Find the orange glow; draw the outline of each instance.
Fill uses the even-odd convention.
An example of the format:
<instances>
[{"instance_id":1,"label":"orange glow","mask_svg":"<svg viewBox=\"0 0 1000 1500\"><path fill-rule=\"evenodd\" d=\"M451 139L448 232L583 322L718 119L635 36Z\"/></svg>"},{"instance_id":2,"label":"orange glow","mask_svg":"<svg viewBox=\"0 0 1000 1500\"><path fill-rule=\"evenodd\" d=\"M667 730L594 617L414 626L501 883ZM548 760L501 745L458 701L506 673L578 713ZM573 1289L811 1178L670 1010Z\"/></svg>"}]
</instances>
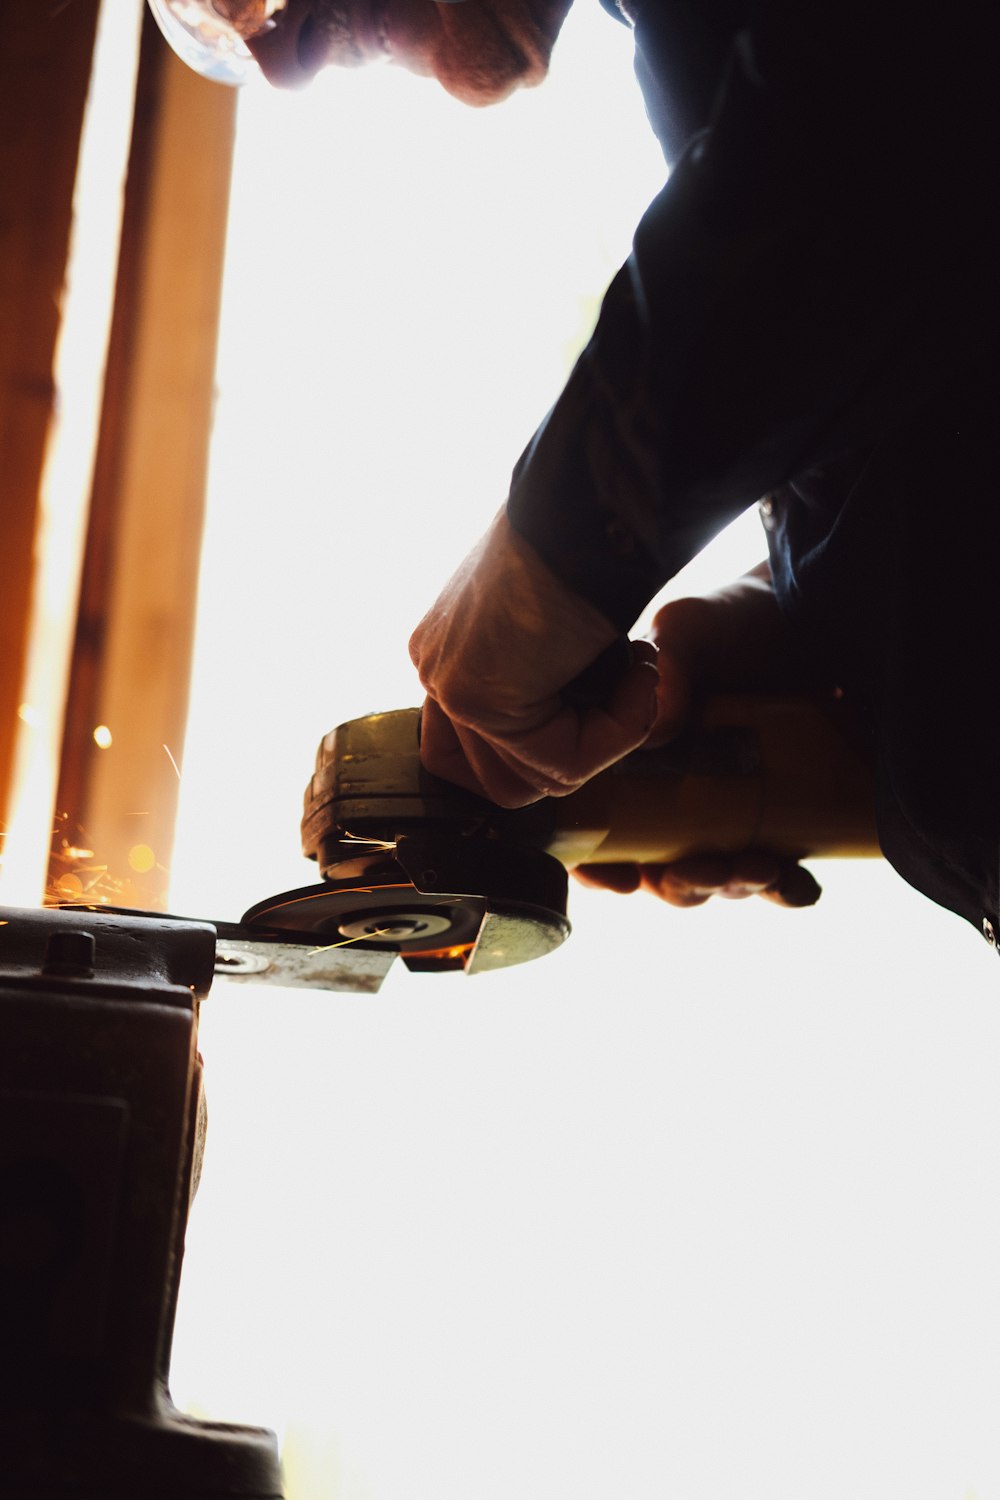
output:
<instances>
[{"instance_id":1,"label":"orange glow","mask_svg":"<svg viewBox=\"0 0 1000 1500\"><path fill-rule=\"evenodd\" d=\"M137 873L144 874L153 869L156 864L156 855L150 846L142 843L133 846L129 851L128 860L131 869Z\"/></svg>"},{"instance_id":2,"label":"orange glow","mask_svg":"<svg viewBox=\"0 0 1000 1500\"><path fill-rule=\"evenodd\" d=\"M407 957L426 959L443 959L451 960L465 957L470 954L475 945L474 941L465 944L443 949L408 951Z\"/></svg>"}]
</instances>

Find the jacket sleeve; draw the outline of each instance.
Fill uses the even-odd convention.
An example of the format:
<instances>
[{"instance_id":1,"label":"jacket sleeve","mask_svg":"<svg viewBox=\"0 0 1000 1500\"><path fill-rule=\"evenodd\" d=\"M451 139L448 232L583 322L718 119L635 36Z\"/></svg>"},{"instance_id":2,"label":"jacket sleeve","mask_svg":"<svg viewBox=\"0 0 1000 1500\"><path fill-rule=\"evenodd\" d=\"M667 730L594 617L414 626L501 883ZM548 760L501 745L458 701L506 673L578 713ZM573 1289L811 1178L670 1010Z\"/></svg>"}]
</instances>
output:
<instances>
[{"instance_id":1,"label":"jacket sleeve","mask_svg":"<svg viewBox=\"0 0 1000 1500\"><path fill-rule=\"evenodd\" d=\"M711 124L691 141L638 227L631 256L608 289L596 329L559 399L515 468L508 506L512 523L563 580L625 631L655 592L734 516L797 473L849 451L916 408L961 353L974 309L991 279L983 244L986 193L980 192L972 47L952 47L946 74L932 61L947 41L931 28L907 34L904 50L890 25L847 3L823 15L804 1L765 7L736 37ZM645 0L636 30L640 77L657 74L656 0ZM933 115L928 102L928 68L935 78ZM647 107L656 125L656 99L647 86Z\"/></svg>"}]
</instances>

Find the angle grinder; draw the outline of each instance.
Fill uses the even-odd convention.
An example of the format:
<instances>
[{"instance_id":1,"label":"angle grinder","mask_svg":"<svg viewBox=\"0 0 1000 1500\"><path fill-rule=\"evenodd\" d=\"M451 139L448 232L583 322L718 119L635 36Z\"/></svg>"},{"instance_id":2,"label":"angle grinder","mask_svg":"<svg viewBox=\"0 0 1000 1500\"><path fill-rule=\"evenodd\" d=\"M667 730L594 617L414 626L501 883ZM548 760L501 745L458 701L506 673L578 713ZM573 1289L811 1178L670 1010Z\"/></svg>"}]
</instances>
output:
<instances>
[{"instance_id":1,"label":"angle grinder","mask_svg":"<svg viewBox=\"0 0 1000 1500\"><path fill-rule=\"evenodd\" d=\"M420 762L418 708L371 714L340 725L323 739L306 793L302 830L303 852L318 864L323 881L255 904L243 917L241 930L304 942L343 961L400 957L410 970L483 972L523 962L554 950L568 937L567 872L579 864L669 863L691 854L759 849L795 859L878 855L872 775L853 715L838 697L720 696L706 700L688 732L663 747L637 750L572 794L509 811L429 774Z\"/></svg>"}]
</instances>

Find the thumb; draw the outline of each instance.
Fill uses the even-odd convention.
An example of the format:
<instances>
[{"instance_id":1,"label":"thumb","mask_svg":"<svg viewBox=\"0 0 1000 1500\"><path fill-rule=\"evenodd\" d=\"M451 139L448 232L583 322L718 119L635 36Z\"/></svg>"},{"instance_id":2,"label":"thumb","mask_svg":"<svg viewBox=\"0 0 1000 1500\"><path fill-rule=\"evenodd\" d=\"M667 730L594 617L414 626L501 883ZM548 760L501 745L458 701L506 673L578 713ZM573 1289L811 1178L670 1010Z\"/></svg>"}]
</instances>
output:
<instances>
[{"instance_id":1,"label":"thumb","mask_svg":"<svg viewBox=\"0 0 1000 1500\"><path fill-rule=\"evenodd\" d=\"M644 738L657 718L659 676L657 647L648 640L630 641L631 664L617 685L606 707L606 712L631 738L638 734Z\"/></svg>"},{"instance_id":2,"label":"thumb","mask_svg":"<svg viewBox=\"0 0 1000 1500\"><path fill-rule=\"evenodd\" d=\"M652 746L663 745L676 737L687 725L691 711L693 690L690 675L669 649L660 648L658 663L657 703L655 719L647 742Z\"/></svg>"},{"instance_id":3,"label":"thumb","mask_svg":"<svg viewBox=\"0 0 1000 1500\"><path fill-rule=\"evenodd\" d=\"M564 790L569 791L644 743L656 718L658 676L655 647L648 642L637 642L633 645L633 661L604 707L589 710L577 719L577 740L575 753L571 758L574 773ZM570 718L570 711L564 710L560 718Z\"/></svg>"}]
</instances>

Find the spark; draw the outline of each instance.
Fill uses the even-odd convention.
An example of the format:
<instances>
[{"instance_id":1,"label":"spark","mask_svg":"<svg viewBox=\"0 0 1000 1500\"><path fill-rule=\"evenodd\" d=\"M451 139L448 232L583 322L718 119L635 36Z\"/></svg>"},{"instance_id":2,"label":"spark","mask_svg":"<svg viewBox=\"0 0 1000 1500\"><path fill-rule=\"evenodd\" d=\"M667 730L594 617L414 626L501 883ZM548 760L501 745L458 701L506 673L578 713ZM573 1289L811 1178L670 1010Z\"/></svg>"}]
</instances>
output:
<instances>
[{"instance_id":1,"label":"spark","mask_svg":"<svg viewBox=\"0 0 1000 1500\"><path fill-rule=\"evenodd\" d=\"M164 743L162 747L164 750L176 774L178 781L181 779L181 773L176 761L168 746Z\"/></svg>"},{"instance_id":2,"label":"spark","mask_svg":"<svg viewBox=\"0 0 1000 1500\"><path fill-rule=\"evenodd\" d=\"M51 858L62 863L67 863L94 858L94 850L80 847L69 844L69 840L63 839L61 850L52 849Z\"/></svg>"},{"instance_id":3,"label":"spark","mask_svg":"<svg viewBox=\"0 0 1000 1500\"><path fill-rule=\"evenodd\" d=\"M113 742L113 738L110 728L104 724L99 724L94 729L92 733L92 737L96 745L101 749L106 749L110 748Z\"/></svg>"},{"instance_id":4,"label":"spark","mask_svg":"<svg viewBox=\"0 0 1000 1500\"><path fill-rule=\"evenodd\" d=\"M391 929L377 929L371 933L363 933L336 943L315 948L309 951L309 956L313 956L357 942L391 934Z\"/></svg>"},{"instance_id":5,"label":"spark","mask_svg":"<svg viewBox=\"0 0 1000 1500\"><path fill-rule=\"evenodd\" d=\"M358 842L385 850L392 850L396 848L396 840L390 841L354 834L346 830L341 836L344 841Z\"/></svg>"}]
</instances>

